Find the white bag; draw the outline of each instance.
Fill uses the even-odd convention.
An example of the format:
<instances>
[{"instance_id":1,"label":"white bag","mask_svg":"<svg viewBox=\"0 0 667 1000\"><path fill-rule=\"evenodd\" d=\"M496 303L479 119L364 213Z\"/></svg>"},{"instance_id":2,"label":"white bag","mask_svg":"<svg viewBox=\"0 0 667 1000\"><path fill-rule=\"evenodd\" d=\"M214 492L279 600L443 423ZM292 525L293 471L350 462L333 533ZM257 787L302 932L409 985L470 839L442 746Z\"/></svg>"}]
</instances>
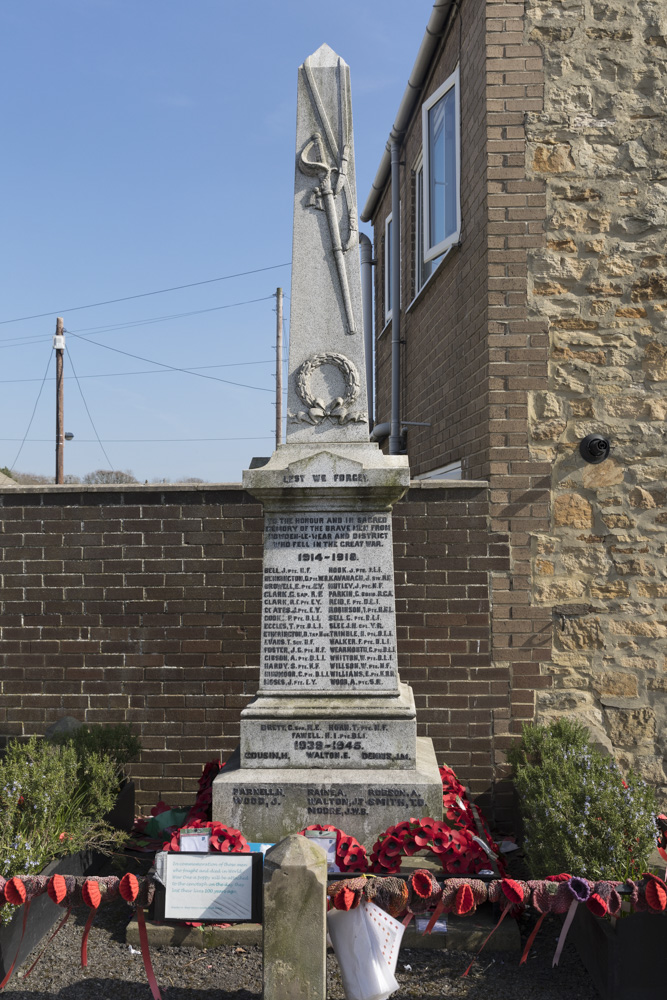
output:
<instances>
[{"instance_id":1,"label":"white bag","mask_svg":"<svg viewBox=\"0 0 667 1000\"><path fill-rule=\"evenodd\" d=\"M358 907L349 911L331 910L327 916L328 930L339 965L347 1000L385 1000L400 987L394 976L404 926L372 903L364 902Z\"/></svg>"}]
</instances>

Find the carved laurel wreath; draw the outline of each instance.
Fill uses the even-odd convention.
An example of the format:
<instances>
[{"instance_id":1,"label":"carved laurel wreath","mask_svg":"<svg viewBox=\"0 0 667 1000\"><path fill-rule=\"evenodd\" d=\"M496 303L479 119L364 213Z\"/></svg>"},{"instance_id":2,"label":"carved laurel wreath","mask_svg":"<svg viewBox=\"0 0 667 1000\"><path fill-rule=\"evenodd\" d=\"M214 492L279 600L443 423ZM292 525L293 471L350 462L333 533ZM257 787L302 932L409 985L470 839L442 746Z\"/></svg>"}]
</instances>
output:
<instances>
[{"instance_id":1,"label":"carved laurel wreath","mask_svg":"<svg viewBox=\"0 0 667 1000\"><path fill-rule=\"evenodd\" d=\"M297 371L295 378L295 385L297 393L304 404L310 409L322 403L312 393L310 386L310 377L315 370L325 364L331 364L339 370L345 381L346 394L339 406L346 410L356 399L360 390L360 383L358 371L352 362L342 354L326 352L314 355L304 361Z\"/></svg>"}]
</instances>

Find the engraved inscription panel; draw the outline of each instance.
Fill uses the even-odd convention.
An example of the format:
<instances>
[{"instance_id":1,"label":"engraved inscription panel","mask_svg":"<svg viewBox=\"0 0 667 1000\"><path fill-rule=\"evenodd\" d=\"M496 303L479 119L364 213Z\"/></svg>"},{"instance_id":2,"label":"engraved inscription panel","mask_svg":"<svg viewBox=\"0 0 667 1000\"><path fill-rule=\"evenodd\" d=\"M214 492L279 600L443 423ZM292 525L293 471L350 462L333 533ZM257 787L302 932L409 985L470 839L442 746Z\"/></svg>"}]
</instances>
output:
<instances>
[{"instance_id":1,"label":"engraved inscription panel","mask_svg":"<svg viewBox=\"0 0 667 1000\"><path fill-rule=\"evenodd\" d=\"M408 769L415 766L415 725L413 720L326 720L309 718L304 719L260 721L245 719L241 737L241 759L243 767L279 768L284 767Z\"/></svg>"},{"instance_id":2,"label":"engraved inscription panel","mask_svg":"<svg viewBox=\"0 0 667 1000\"><path fill-rule=\"evenodd\" d=\"M370 816L374 810L392 809L407 817L424 807L426 802L422 789L407 785L352 787L340 784L323 784L313 783L305 787L305 818L309 817L309 822L326 822L321 817ZM280 811L286 804L285 790L279 786L255 785L240 785L232 787L232 802L234 806L254 806L262 810L267 809Z\"/></svg>"},{"instance_id":3,"label":"engraved inscription panel","mask_svg":"<svg viewBox=\"0 0 667 1000\"><path fill-rule=\"evenodd\" d=\"M305 513L291 514L266 514L265 529L261 669L262 689L289 693L327 691L339 694L394 692L399 688L396 658L394 589L390 515L385 513Z\"/></svg>"}]
</instances>

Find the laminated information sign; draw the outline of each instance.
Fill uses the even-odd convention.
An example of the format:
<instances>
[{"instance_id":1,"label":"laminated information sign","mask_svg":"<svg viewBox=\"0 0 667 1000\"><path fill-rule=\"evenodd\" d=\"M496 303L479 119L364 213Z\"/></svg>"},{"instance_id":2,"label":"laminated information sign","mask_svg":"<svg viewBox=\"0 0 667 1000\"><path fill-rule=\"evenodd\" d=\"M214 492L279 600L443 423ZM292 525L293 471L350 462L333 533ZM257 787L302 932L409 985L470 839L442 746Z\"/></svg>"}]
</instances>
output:
<instances>
[{"instance_id":1,"label":"laminated information sign","mask_svg":"<svg viewBox=\"0 0 667 1000\"><path fill-rule=\"evenodd\" d=\"M183 853L185 852L163 854L159 868L159 877L165 889L157 894L155 915L158 919L205 922L257 921L261 919L262 854Z\"/></svg>"}]
</instances>

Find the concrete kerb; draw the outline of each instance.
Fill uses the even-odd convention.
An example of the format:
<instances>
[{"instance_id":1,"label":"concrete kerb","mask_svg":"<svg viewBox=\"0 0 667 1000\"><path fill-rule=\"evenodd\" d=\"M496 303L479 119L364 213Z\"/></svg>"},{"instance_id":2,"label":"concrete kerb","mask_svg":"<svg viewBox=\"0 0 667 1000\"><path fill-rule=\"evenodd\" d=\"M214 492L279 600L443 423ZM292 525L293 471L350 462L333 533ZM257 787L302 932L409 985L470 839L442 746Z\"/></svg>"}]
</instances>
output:
<instances>
[{"instance_id":1,"label":"concrete kerb","mask_svg":"<svg viewBox=\"0 0 667 1000\"><path fill-rule=\"evenodd\" d=\"M202 926L198 927L177 926L147 922L148 941L151 947L184 947L204 949L229 946L262 947L262 928L260 924L250 923L233 924L229 927ZM496 922L491 905L484 903L473 916L460 917L448 914L447 921L448 929L447 934L433 934L424 936L411 925L405 930L401 949L476 951L493 928ZM520 934L516 921L506 919L486 944L485 952L518 952L520 948ZM126 929L126 942L139 949L139 936L136 918L132 918Z\"/></svg>"}]
</instances>

